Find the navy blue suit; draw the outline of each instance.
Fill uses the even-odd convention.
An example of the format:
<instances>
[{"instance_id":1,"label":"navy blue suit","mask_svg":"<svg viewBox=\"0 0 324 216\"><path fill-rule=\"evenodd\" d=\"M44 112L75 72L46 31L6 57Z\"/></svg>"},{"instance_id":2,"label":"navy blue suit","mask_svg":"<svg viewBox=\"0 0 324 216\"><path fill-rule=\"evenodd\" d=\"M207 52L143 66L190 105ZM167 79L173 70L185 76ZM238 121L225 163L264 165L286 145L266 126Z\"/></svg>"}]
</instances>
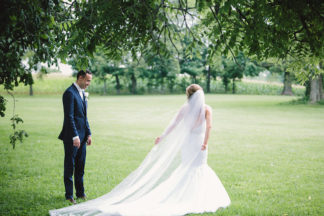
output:
<instances>
[{"instance_id":1,"label":"navy blue suit","mask_svg":"<svg viewBox=\"0 0 324 216\"><path fill-rule=\"evenodd\" d=\"M63 128L58 138L62 140L64 144L65 155L64 162L64 173L65 195L66 199L73 198L73 179L72 181L73 172L74 170L74 177L76 193L76 196L79 197L85 196L84 192L83 179L85 163L86 155L86 142L88 137L91 133L89 125L87 118L87 101L82 99L76 86L73 84L68 88L67 88L63 95L64 119ZM80 148L73 146L73 137L79 136L80 140Z\"/></svg>"}]
</instances>

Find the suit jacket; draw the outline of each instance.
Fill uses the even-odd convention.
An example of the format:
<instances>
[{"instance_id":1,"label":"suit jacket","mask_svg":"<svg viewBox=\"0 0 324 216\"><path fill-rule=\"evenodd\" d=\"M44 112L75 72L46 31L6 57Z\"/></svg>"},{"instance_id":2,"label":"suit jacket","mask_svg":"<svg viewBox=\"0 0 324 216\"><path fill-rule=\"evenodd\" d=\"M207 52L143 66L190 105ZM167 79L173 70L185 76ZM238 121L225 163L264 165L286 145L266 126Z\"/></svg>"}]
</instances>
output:
<instances>
[{"instance_id":1,"label":"suit jacket","mask_svg":"<svg viewBox=\"0 0 324 216\"><path fill-rule=\"evenodd\" d=\"M87 101L82 99L80 95L78 90L73 83L69 88L67 88L63 95L64 118L63 127L61 132L58 138L66 142L72 142L74 136L79 136L81 142L91 134L90 128L87 117Z\"/></svg>"}]
</instances>

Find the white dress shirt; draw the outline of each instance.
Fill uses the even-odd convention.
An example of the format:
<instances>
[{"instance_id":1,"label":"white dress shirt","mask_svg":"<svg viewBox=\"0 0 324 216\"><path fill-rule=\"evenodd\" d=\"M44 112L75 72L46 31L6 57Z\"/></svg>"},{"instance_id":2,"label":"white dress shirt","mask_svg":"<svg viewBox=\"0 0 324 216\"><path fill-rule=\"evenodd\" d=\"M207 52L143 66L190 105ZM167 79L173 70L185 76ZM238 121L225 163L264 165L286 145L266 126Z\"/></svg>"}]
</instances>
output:
<instances>
[{"instance_id":1,"label":"white dress shirt","mask_svg":"<svg viewBox=\"0 0 324 216\"><path fill-rule=\"evenodd\" d=\"M82 100L83 100L83 97L84 89L81 89L79 85L75 82L76 83L73 83L79 92L80 95Z\"/></svg>"}]
</instances>

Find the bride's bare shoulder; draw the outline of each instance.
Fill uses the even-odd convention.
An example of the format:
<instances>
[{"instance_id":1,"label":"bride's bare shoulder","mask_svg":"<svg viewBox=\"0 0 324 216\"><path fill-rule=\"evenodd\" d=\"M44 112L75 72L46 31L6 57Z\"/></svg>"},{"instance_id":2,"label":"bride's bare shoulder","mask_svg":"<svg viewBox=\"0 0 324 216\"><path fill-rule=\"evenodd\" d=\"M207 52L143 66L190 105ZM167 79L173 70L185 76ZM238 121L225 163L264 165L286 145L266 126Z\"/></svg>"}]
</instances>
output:
<instances>
[{"instance_id":1,"label":"bride's bare shoulder","mask_svg":"<svg viewBox=\"0 0 324 216\"><path fill-rule=\"evenodd\" d=\"M206 112L212 113L212 109L209 105L205 104L205 108Z\"/></svg>"}]
</instances>

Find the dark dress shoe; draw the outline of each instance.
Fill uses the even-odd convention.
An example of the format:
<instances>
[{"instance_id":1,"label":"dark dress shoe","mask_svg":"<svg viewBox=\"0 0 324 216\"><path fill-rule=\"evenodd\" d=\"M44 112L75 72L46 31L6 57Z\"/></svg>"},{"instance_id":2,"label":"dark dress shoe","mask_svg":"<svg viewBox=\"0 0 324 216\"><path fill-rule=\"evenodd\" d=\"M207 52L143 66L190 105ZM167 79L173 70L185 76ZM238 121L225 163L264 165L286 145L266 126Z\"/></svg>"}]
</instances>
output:
<instances>
[{"instance_id":1,"label":"dark dress shoe","mask_svg":"<svg viewBox=\"0 0 324 216\"><path fill-rule=\"evenodd\" d=\"M76 198L78 199L87 200L87 198L84 194L84 196L78 197Z\"/></svg>"},{"instance_id":2,"label":"dark dress shoe","mask_svg":"<svg viewBox=\"0 0 324 216\"><path fill-rule=\"evenodd\" d=\"M76 204L76 202L73 198L70 198L66 199L66 200L73 204Z\"/></svg>"}]
</instances>

